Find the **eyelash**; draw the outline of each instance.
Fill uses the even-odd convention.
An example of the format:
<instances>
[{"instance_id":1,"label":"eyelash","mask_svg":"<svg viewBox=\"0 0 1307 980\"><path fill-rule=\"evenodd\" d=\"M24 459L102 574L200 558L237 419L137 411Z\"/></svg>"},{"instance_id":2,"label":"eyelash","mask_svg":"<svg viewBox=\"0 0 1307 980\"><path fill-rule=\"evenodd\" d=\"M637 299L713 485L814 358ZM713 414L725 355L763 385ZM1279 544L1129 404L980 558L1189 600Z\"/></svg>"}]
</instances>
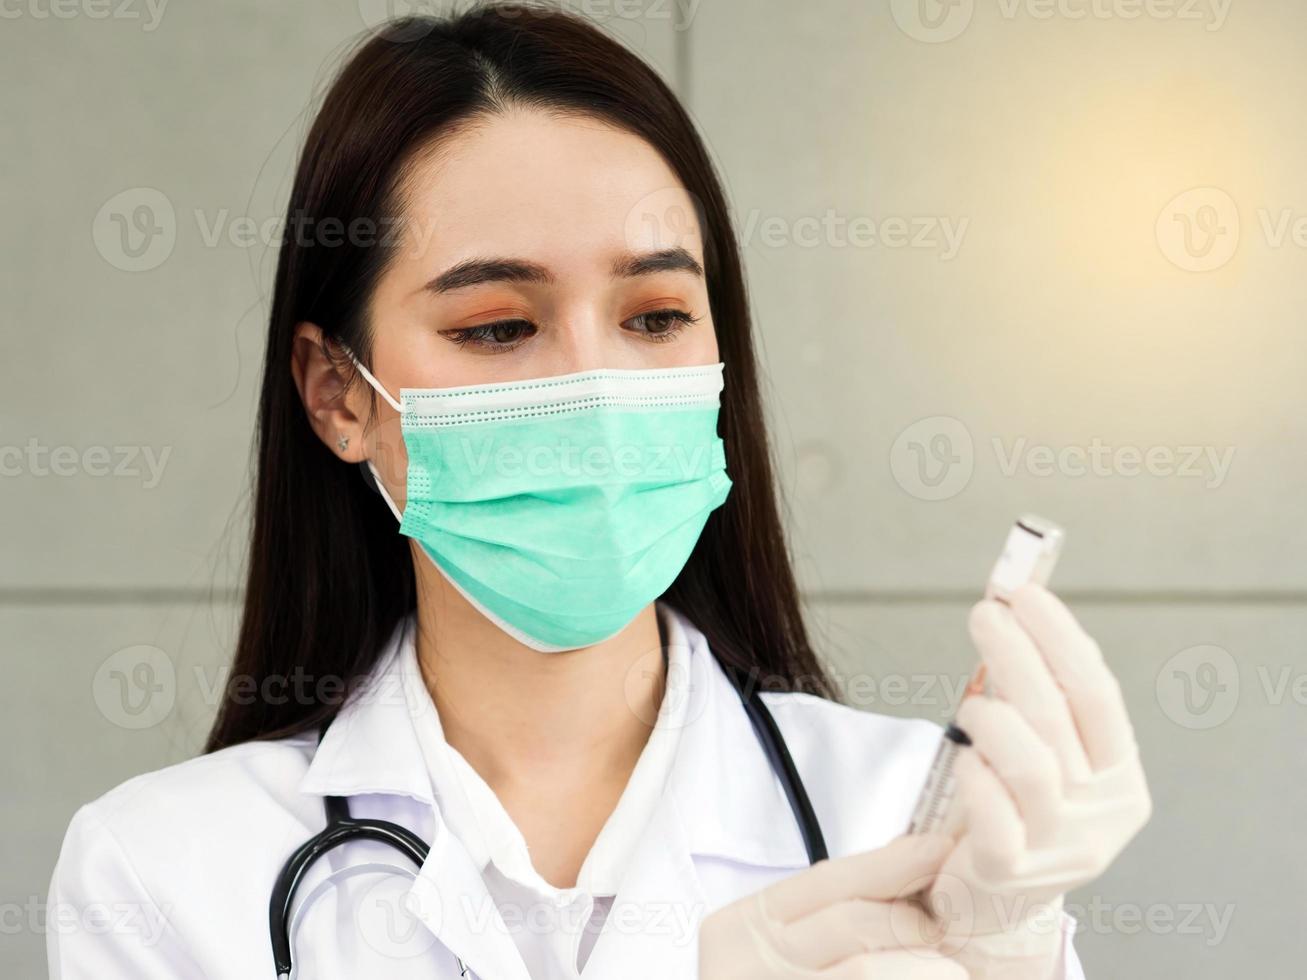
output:
<instances>
[{"instance_id":1,"label":"eyelash","mask_svg":"<svg viewBox=\"0 0 1307 980\"><path fill-rule=\"evenodd\" d=\"M516 319L499 321L458 330L445 331L447 338L461 347L469 345L499 352L506 352L514 349L534 334L535 326L529 320ZM646 339L655 343L664 343L673 340L685 328L696 323L701 319L681 310L668 308L639 314L633 320L646 321L651 318L663 318L671 321L668 328L658 333L645 332ZM519 326L530 327L533 333L515 340L502 342L493 340L496 331Z\"/></svg>"}]
</instances>

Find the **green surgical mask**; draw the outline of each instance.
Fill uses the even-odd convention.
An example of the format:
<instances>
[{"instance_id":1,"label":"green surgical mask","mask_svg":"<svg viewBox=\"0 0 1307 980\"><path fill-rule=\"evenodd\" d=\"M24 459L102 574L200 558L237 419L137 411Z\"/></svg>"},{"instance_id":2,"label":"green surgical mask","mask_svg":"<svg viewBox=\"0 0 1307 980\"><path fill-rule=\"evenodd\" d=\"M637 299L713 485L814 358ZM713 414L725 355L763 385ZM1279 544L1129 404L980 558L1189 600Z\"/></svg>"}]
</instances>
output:
<instances>
[{"instance_id":1,"label":"green surgical mask","mask_svg":"<svg viewBox=\"0 0 1307 980\"><path fill-rule=\"evenodd\" d=\"M561 651L592 645L618 633L670 586L685 565L711 512L725 501L731 485L717 428L724 364L653 370L600 370L508 383L438 389L402 389L398 401L355 359L362 376L399 412L408 457L406 506L402 515L378 478L377 486L400 522L400 532L416 540L437 569L493 623L528 646L541 651Z\"/></svg>"}]
</instances>

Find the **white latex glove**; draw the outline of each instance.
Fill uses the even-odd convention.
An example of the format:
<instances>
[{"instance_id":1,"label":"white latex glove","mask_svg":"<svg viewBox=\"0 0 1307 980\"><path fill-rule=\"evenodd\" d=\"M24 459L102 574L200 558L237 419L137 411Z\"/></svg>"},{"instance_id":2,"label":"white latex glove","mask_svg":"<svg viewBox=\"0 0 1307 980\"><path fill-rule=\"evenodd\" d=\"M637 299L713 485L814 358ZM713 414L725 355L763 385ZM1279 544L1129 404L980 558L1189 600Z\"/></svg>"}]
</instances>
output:
<instances>
[{"instance_id":1,"label":"white latex glove","mask_svg":"<svg viewBox=\"0 0 1307 980\"><path fill-rule=\"evenodd\" d=\"M699 980L966 980L967 972L933 947L941 932L937 924L908 898L929 883L954 845L953 839L935 834L900 838L875 851L823 861L757 893L718 910L703 921L699 938Z\"/></svg>"},{"instance_id":2,"label":"white latex glove","mask_svg":"<svg viewBox=\"0 0 1307 980\"><path fill-rule=\"evenodd\" d=\"M1117 680L1106 665L1100 650L1061 601L1039 585L1026 585L1012 594L1008 605L990 599L976 604L970 618L970 634L984 661L996 697L969 697L961 704L956 721L973 743L958 755L957 782L964 832L927 897L947 932L941 946L968 967L974 980L1048 980L1056 976L1063 941L1060 923L1063 894L1098 878L1150 818L1151 802L1132 729Z\"/></svg>"}]
</instances>

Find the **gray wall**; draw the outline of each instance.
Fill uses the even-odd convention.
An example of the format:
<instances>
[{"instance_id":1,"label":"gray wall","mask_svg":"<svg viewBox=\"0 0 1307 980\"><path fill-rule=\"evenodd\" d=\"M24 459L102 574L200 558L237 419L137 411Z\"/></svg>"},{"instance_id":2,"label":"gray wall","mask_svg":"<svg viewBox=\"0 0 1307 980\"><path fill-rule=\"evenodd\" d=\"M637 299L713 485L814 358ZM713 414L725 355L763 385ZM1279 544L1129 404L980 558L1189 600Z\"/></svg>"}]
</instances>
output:
<instances>
[{"instance_id":1,"label":"gray wall","mask_svg":"<svg viewBox=\"0 0 1307 980\"><path fill-rule=\"evenodd\" d=\"M654 62L684 95L724 173L745 249L794 544L816 636L860 707L945 719L971 663L963 621L1011 518L1027 509L1061 520L1071 535L1056 583L1100 641L1127 690L1158 805L1155 820L1106 878L1073 897L1090 977L1300 975L1306 870L1300 855L1307 703L1307 525L1297 518L1307 491L1307 425L1299 404L1307 353L1299 292L1307 259L1307 131L1301 126L1307 8L1294 0L956 0L591 0L571 0ZM193 754L205 732L234 632L255 387L275 251L231 222L278 218L310 103L352 36L375 21L380 1L168 3L157 18L141 1L108 19L88 0L49 17L50 3L9 4L0 31L0 96L5 122L0 294L6 319L0 373L0 648L9 682L0 688L4 791L0 796L0 974L42 975L41 903L63 829L74 808L128 776ZM122 672L160 687L142 714L123 709ZM145 252L123 247L122 221L156 229Z\"/></svg>"}]
</instances>

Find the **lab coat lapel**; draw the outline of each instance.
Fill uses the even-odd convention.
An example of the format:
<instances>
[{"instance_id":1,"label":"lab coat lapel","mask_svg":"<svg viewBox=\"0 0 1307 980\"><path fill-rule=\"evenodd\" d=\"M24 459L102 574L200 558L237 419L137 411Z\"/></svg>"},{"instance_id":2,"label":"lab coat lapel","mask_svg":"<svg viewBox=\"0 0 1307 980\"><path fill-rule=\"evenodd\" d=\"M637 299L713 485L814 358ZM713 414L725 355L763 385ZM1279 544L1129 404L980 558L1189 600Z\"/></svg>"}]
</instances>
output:
<instances>
[{"instance_id":1,"label":"lab coat lapel","mask_svg":"<svg viewBox=\"0 0 1307 980\"><path fill-rule=\"evenodd\" d=\"M476 977L494 980L531 980L517 947L501 916L481 874L465 849L445 824L437 816L431 849L409 893L410 910L454 956L459 957Z\"/></svg>"},{"instance_id":2,"label":"lab coat lapel","mask_svg":"<svg viewBox=\"0 0 1307 980\"><path fill-rule=\"evenodd\" d=\"M669 788L684 816L690 853L764 868L796 869L808 866L807 852L777 773L773 771L732 682L708 649L707 641L697 629L687 623L683 626L692 648L689 703Z\"/></svg>"},{"instance_id":3,"label":"lab coat lapel","mask_svg":"<svg viewBox=\"0 0 1307 980\"><path fill-rule=\"evenodd\" d=\"M664 980L697 975L697 930L706 910L706 900L690 852L683 819L672 796L663 795L623 877L606 922L583 972L585 977L606 978L621 977L625 980Z\"/></svg>"}]
</instances>

